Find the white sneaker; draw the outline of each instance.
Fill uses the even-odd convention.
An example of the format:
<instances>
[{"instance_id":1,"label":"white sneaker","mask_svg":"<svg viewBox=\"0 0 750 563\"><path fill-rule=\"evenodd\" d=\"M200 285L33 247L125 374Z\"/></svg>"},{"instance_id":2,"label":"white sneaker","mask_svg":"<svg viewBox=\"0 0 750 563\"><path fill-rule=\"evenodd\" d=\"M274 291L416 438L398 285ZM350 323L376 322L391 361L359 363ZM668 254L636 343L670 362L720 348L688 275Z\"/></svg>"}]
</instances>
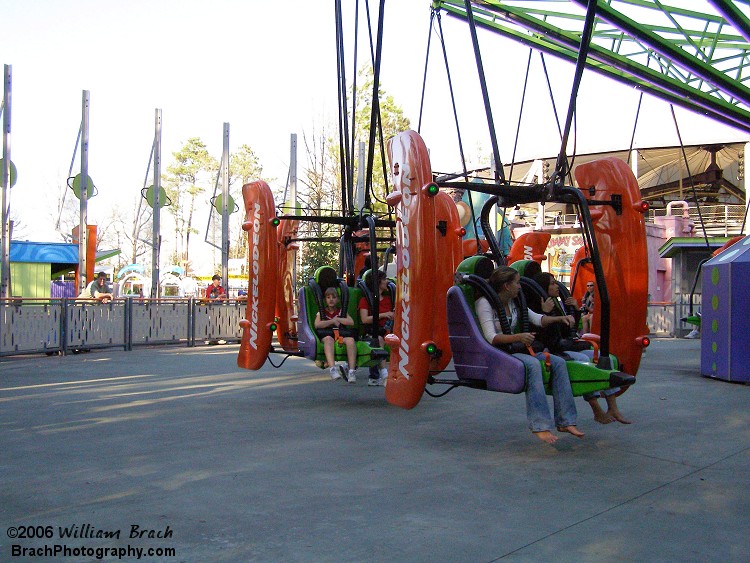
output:
<instances>
[{"instance_id":1,"label":"white sneaker","mask_svg":"<svg viewBox=\"0 0 750 563\"><path fill-rule=\"evenodd\" d=\"M350 369L348 370L347 381L351 384L356 383L356 376L355 371L354 369Z\"/></svg>"},{"instance_id":2,"label":"white sneaker","mask_svg":"<svg viewBox=\"0 0 750 563\"><path fill-rule=\"evenodd\" d=\"M380 379L387 379L388 375L388 369L386 368L380 368L379 371Z\"/></svg>"},{"instance_id":3,"label":"white sneaker","mask_svg":"<svg viewBox=\"0 0 750 563\"><path fill-rule=\"evenodd\" d=\"M332 366L329 371L331 379L334 380L340 379L342 376L338 366Z\"/></svg>"}]
</instances>

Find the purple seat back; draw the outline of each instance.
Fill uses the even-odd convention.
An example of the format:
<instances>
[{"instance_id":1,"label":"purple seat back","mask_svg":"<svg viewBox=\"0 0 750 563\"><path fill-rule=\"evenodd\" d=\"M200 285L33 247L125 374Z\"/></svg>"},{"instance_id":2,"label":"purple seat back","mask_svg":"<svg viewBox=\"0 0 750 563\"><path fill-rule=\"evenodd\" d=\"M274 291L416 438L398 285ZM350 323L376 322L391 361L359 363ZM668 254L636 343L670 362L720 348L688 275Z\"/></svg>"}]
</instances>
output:
<instances>
[{"instance_id":1,"label":"purple seat back","mask_svg":"<svg viewBox=\"0 0 750 563\"><path fill-rule=\"evenodd\" d=\"M299 350L303 353L304 357L312 360L316 359L317 347L317 341L315 336L311 327L311 323L308 318L309 314L309 304L307 301L311 296L307 287L302 287L299 292L297 332Z\"/></svg>"},{"instance_id":2,"label":"purple seat back","mask_svg":"<svg viewBox=\"0 0 750 563\"><path fill-rule=\"evenodd\" d=\"M521 393L525 387L525 369L522 362L488 343L481 333L473 313L460 287L454 286L449 289L447 296L448 326L450 342L456 374L461 380L485 380L487 390L510 393Z\"/></svg>"}]
</instances>

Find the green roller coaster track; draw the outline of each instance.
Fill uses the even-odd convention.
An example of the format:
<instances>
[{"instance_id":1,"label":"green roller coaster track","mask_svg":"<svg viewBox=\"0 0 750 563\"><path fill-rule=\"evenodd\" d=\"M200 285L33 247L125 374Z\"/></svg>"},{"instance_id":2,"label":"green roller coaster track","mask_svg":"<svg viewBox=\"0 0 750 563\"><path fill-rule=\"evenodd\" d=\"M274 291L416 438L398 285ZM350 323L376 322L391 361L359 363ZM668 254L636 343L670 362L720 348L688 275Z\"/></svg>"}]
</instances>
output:
<instances>
[{"instance_id":1,"label":"green roller coaster track","mask_svg":"<svg viewBox=\"0 0 750 563\"><path fill-rule=\"evenodd\" d=\"M597 0L596 20L586 63L588 68L674 104L702 114L744 131L750 132L750 60L748 56L750 49L750 0L680 1L681 8L658 0ZM544 52L575 63L581 43L587 0L534 1L530 0L506 1L485 0L470 2L476 27L489 30ZM466 21L467 11L465 1L433 1L432 8ZM687 9L686 5L703 9Z\"/></svg>"}]
</instances>

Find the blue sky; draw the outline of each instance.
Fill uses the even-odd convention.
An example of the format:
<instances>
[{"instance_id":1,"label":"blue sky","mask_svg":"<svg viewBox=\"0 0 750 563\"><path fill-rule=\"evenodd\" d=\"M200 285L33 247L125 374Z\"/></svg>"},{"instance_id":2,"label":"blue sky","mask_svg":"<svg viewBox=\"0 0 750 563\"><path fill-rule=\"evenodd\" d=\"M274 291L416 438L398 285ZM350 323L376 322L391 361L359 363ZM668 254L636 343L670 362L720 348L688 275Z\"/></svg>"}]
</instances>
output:
<instances>
[{"instance_id":1,"label":"blue sky","mask_svg":"<svg viewBox=\"0 0 750 563\"><path fill-rule=\"evenodd\" d=\"M302 133L336 124L336 71L332 0L270 2L227 0L133 0L126 2L83 0L0 0L3 30L0 39L1 63L13 65L12 158L20 173L12 192L11 206L36 240L55 240L52 224L59 187L66 179L81 118L81 91L91 91L89 172L100 192L89 204L90 222L104 222L112 205L132 207L142 187L153 136L155 107L163 111L163 171L182 142L193 136L201 137L217 160L221 155L223 122L230 122L231 150L248 143L258 155L266 173L284 183L289 163L289 134L297 132L300 142L299 166L304 164ZM417 125L429 16L430 0L387 0L382 85ZM583 152L628 147L639 95L633 90L589 73L584 78L579 98L578 151ZM510 161L529 49L483 32L480 37L503 161ZM489 139L466 26L451 18L443 18L465 149L471 154L489 151ZM456 137L441 54L433 49L428 77L428 97L422 132L431 151L433 168L443 171L459 168ZM534 56L518 152L519 160L557 153L560 143L538 55ZM646 97L635 142L637 146L678 145L668 104ZM745 135L677 109L685 143L746 139ZM564 117L574 67L548 57L558 111ZM352 46L353 14L345 14L345 33ZM361 43L360 62L366 59L367 44ZM199 219L198 228L205 229L205 219ZM194 238L202 245L203 233Z\"/></svg>"}]
</instances>

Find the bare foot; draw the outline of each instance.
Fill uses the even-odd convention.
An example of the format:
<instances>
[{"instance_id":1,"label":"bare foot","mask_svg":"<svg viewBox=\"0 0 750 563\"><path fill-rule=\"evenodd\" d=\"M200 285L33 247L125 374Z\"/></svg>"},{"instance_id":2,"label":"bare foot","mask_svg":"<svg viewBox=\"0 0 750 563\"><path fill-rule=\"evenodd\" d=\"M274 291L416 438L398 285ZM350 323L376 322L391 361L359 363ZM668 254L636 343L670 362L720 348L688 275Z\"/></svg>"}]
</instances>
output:
<instances>
[{"instance_id":1,"label":"bare foot","mask_svg":"<svg viewBox=\"0 0 750 563\"><path fill-rule=\"evenodd\" d=\"M608 410L607 415L612 417L612 419L617 421L623 424L630 424L633 422L632 421L625 419L619 411L620 410Z\"/></svg>"},{"instance_id":2,"label":"bare foot","mask_svg":"<svg viewBox=\"0 0 750 563\"><path fill-rule=\"evenodd\" d=\"M562 432L566 432L571 434L579 438L583 438L585 434L579 430L578 430L576 426L572 425L568 426L562 427L557 427L558 431Z\"/></svg>"},{"instance_id":3,"label":"bare foot","mask_svg":"<svg viewBox=\"0 0 750 563\"><path fill-rule=\"evenodd\" d=\"M546 443L551 444L555 443L559 438L550 431L542 431L540 432L533 432L534 435L541 440Z\"/></svg>"},{"instance_id":4,"label":"bare foot","mask_svg":"<svg viewBox=\"0 0 750 563\"><path fill-rule=\"evenodd\" d=\"M614 421L615 419L607 413L604 412L598 402L597 398L587 400L592 409L592 411L595 421L602 424L608 424Z\"/></svg>"},{"instance_id":5,"label":"bare foot","mask_svg":"<svg viewBox=\"0 0 750 563\"><path fill-rule=\"evenodd\" d=\"M620 412L617 404L615 396L608 396L606 399L608 407L607 415L611 416L615 420L623 424L631 424L632 422L624 418Z\"/></svg>"},{"instance_id":6,"label":"bare foot","mask_svg":"<svg viewBox=\"0 0 750 563\"><path fill-rule=\"evenodd\" d=\"M615 421L615 418L607 413L602 412L594 413L594 420L599 423L604 424L608 424Z\"/></svg>"}]
</instances>

